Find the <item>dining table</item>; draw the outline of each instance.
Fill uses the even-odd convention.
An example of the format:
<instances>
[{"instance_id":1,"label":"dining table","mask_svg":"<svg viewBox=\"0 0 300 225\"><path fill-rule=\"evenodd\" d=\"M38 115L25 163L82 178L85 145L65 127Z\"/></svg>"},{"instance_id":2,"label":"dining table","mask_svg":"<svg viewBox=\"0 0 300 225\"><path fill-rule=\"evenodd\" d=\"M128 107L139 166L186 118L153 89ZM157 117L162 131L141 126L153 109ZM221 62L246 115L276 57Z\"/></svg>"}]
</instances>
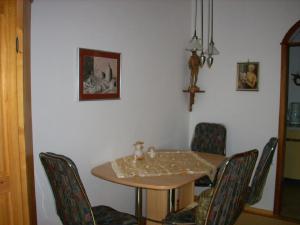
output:
<instances>
[{"instance_id":1,"label":"dining table","mask_svg":"<svg viewBox=\"0 0 300 225\"><path fill-rule=\"evenodd\" d=\"M213 179L217 170L226 157L221 155L186 150L168 149L155 150L155 156L145 153L145 157L138 161L133 155L125 156L109 162L104 163L93 168L90 173L99 178L118 184L129 186L135 188L135 213L139 225L143 224L143 220L145 217L148 225L157 225L163 220L168 213L175 210L179 210L194 202L194 181L202 177L207 176ZM143 189L146 193L146 216L143 218Z\"/></svg>"}]
</instances>

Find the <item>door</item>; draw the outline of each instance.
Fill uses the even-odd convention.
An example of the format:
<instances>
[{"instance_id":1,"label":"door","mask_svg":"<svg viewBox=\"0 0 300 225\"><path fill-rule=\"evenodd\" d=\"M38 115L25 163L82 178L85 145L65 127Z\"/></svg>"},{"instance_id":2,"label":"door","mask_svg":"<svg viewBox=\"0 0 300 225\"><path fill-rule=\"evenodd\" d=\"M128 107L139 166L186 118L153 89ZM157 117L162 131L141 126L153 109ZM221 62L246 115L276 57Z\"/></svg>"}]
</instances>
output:
<instances>
[{"instance_id":1,"label":"door","mask_svg":"<svg viewBox=\"0 0 300 225\"><path fill-rule=\"evenodd\" d=\"M279 126L278 137L279 138L278 145L277 158L276 181L275 191L274 214L277 215L281 215L282 209L282 198L284 179L284 169L285 165L284 164L286 155L286 138L287 124L288 92L288 80L290 76L289 71L289 53L290 47L295 46L300 46L300 42L296 40L300 32L300 19L291 27L285 35L281 43L281 71L280 94L279 122Z\"/></svg>"},{"instance_id":2,"label":"door","mask_svg":"<svg viewBox=\"0 0 300 225\"><path fill-rule=\"evenodd\" d=\"M19 105L23 98L22 86L23 78L18 69L22 56L18 55L16 51L16 40L17 32L21 32L17 28L22 19L23 13L23 0L14 0L4 1L0 0L0 5L0 225L29 225L29 215L28 194L26 193L27 171L26 169L27 165L24 159L26 155L24 144L24 130L22 124L24 124L24 119L23 108Z\"/></svg>"},{"instance_id":3,"label":"door","mask_svg":"<svg viewBox=\"0 0 300 225\"><path fill-rule=\"evenodd\" d=\"M300 102L300 86L296 84L298 84L298 78L295 80L292 74L297 74L300 68L300 46L294 45L296 46L289 46L288 68L287 95L287 116L285 145L284 158L284 170L282 182L282 189L281 210L280 215L286 217L294 219L300 221L300 163L299 165L300 157L300 125L299 116L300 111L295 109L297 108L293 106L298 106Z\"/></svg>"}]
</instances>

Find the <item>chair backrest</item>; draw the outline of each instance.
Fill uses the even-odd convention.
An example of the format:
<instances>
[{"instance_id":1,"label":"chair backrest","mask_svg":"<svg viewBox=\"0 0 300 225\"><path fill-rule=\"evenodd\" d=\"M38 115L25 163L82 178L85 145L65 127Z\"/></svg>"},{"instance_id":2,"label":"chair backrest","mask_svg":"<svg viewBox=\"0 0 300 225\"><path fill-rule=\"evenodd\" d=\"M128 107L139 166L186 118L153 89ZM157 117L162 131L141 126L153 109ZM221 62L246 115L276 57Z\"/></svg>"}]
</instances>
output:
<instances>
[{"instance_id":1,"label":"chair backrest","mask_svg":"<svg viewBox=\"0 0 300 225\"><path fill-rule=\"evenodd\" d=\"M275 150L277 145L278 139L274 137L272 137L265 146L256 169L251 183L249 196L248 197L247 204L251 205L255 204L260 201L262 197L263 191L267 178L273 158Z\"/></svg>"},{"instance_id":2,"label":"chair backrest","mask_svg":"<svg viewBox=\"0 0 300 225\"><path fill-rule=\"evenodd\" d=\"M82 183L80 178L76 167L73 161L67 157L62 155L58 155L53 153L40 153L39 156L46 173L52 189L55 199L56 205L56 209L57 213L61 220L64 225L95 225L95 221L91 206Z\"/></svg>"},{"instance_id":3,"label":"chair backrest","mask_svg":"<svg viewBox=\"0 0 300 225\"><path fill-rule=\"evenodd\" d=\"M225 161L219 173L217 183L215 187L214 192L206 216L205 225L230 225L234 224L236 220L242 211L245 204L246 199L247 195L247 190L251 177L256 161L258 154L258 150L252 150L234 155Z\"/></svg>"},{"instance_id":4,"label":"chair backrest","mask_svg":"<svg viewBox=\"0 0 300 225\"><path fill-rule=\"evenodd\" d=\"M209 123L203 122L196 125L191 145L191 149L194 151L198 151L217 154L225 155L226 143L226 129L224 125L215 123Z\"/></svg>"}]
</instances>

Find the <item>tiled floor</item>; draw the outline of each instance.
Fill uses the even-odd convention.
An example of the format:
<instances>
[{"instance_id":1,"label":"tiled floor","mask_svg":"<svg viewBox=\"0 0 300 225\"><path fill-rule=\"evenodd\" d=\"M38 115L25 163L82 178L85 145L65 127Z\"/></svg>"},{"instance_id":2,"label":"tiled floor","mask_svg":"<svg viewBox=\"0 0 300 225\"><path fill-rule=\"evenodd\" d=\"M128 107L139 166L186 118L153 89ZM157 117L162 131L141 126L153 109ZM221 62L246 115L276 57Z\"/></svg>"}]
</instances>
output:
<instances>
[{"instance_id":1,"label":"tiled floor","mask_svg":"<svg viewBox=\"0 0 300 225\"><path fill-rule=\"evenodd\" d=\"M285 180L284 183L283 187L282 200L282 210L281 215L290 218L296 219L300 221L300 180Z\"/></svg>"}]
</instances>

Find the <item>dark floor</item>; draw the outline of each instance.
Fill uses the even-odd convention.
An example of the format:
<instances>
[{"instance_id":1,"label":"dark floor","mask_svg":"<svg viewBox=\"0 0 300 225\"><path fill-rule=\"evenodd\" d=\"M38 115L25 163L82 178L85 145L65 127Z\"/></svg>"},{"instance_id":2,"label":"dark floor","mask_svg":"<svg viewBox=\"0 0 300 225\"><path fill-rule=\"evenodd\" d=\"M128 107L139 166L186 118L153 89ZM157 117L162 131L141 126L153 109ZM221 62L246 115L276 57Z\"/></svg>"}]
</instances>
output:
<instances>
[{"instance_id":1,"label":"dark floor","mask_svg":"<svg viewBox=\"0 0 300 225\"><path fill-rule=\"evenodd\" d=\"M285 217L296 219L300 221L300 180L295 180L285 179L283 184L282 203L282 210L281 215Z\"/></svg>"}]
</instances>

